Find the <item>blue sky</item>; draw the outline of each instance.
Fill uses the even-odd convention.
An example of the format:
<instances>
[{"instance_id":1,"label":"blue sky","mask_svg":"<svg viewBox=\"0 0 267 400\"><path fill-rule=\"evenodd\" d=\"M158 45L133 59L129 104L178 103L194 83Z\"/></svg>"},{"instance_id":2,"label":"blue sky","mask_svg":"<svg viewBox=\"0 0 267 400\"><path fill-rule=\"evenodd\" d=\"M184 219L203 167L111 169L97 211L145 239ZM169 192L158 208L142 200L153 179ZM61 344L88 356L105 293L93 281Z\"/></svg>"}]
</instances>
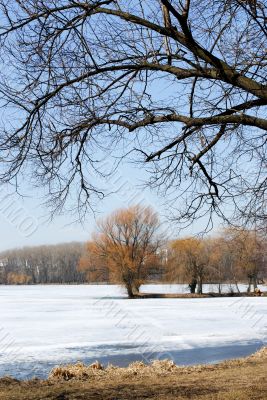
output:
<instances>
[{"instance_id":1,"label":"blue sky","mask_svg":"<svg viewBox=\"0 0 267 400\"><path fill-rule=\"evenodd\" d=\"M0 214L1 232L0 251L7 249L26 246L45 244L51 244L74 241L85 241L89 239L91 234L95 228L97 218L104 217L117 208L126 207L131 204L138 203L150 205L163 217L169 212L163 205L164 199L160 198L154 193L149 190L140 187L143 179L146 175L146 171L132 166L126 163L120 166L118 172L111 178L109 182L105 182L114 193L109 196L98 204L95 214L89 213L86 220L82 223L75 222L75 216L67 215L58 216L51 220L49 210L42 204L43 200L40 191L25 187L24 193L28 196L22 197L13 194L7 198L8 188L2 188L0 199ZM185 230L182 234L186 235L197 233L203 229L205 221L199 221ZM175 225L169 227L172 236L177 236Z\"/></svg>"},{"instance_id":2,"label":"blue sky","mask_svg":"<svg viewBox=\"0 0 267 400\"><path fill-rule=\"evenodd\" d=\"M107 215L116 208L125 207L136 202L142 202L142 204L150 204L155 208L160 211L159 205L160 201L147 190L138 188L141 182L138 176L140 173L137 169L126 166L119 169L115 176L111 178L109 182L102 182L109 186L111 191L115 192L102 201L97 205L95 214L88 213L87 218L83 223L75 222L75 215L65 215L54 217L51 221L49 209L42 204L44 200L40 191L25 187L20 189L20 193L27 194L23 198L15 194L6 195L11 192L10 188L2 188L0 199L0 214L1 232L0 251L10 248L42 244L75 241L85 241L89 239L92 232L95 228L97 218Z\"/></svg>"}]
</instances>

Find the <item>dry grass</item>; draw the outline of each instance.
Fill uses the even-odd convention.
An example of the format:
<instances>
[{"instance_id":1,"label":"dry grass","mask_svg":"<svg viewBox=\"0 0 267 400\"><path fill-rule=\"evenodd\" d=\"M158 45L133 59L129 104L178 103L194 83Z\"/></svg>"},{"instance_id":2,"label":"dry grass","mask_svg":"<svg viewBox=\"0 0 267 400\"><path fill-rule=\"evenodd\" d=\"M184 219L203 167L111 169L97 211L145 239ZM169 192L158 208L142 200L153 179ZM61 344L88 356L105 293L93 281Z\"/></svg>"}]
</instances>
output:
<instances>
[{"instance_id":1,"label":"dry grass","mask_svg":"<svg viewBox=\"0 0 267 400\"><path fill-rule=\"evenodd\" d=\"M266 377L267 365L267 347L253 355L243 359L233 360L214 365L203 365L187 367L180 367L169 361L155 361L149 365L138 362L132 363L126 368L111 366L104 368L97 362L89 366L79 363L75 365L59 366L53 369L47 381L34 380L27 382L20 382L11 378L0 379L0 400L7 400L120 400L151 399L164 400L183 400L187 399L210 400L267 400L267 381Z\"/></svg>"}]
</instances>

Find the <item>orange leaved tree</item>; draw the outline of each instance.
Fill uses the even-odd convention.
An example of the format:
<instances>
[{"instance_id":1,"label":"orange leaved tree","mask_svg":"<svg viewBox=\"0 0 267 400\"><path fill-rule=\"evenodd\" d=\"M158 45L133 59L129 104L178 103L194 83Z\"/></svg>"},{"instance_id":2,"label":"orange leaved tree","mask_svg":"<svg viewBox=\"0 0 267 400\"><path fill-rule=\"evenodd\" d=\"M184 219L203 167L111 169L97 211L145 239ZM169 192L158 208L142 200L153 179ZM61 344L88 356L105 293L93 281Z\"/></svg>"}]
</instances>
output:
<instances>
[{"instance_id":1,"label":"orange leaved tree","mask_svg":"<svg viewBox=\"0 0 267 400\"><path fill-rule=\"evenodd\" d=\"M189 280L189 285L191 293L195 293L196 289L199 294L202 294L203 290L203 279L207 276L208 272L208 268L209 258L208 249L205 241L194 237L189 237L187 238L174 240L171 244L171 247L174 267L179 270L184 279Z\"/></svg>"},{"instance_id":2,"label":"orange leaved tree","mask_svg":"<svg viewBox=\"0 0 267 400\"><path fill-rule=\"evenodd\" d=\"M82 255L79 262L78 267L78 271L86 273L86 280L91 283L105 283L109 282L109 271L106 265L105 260L101 257L99 257L99 251L97 250L95 241L90 241L86 243L85 250Z\"/></svg>"},{"instance_id":3,"label":"orange leaved tree","mask_svg":"<svg viewBox=\"0 0 267 400\"><path fill-rule=\"evenodd\" d=\"M161 244L161 240L159 232L160 223L157 215L150 207L132 206L128 208L116 211L106 218L98 222L98 230L93 236L93 238L87 248L89 255L87 264L83 263L82 267L84 271L93 269L98 270L108 270L110 282L121 284L125 286L129 297L133 297L138 293L140 286L147 278L151 269L155 267L159 262L159 249Z\"/></svg>"},{"instance_id":4,"label":"orange leaved tree","mask_svg":"<svg viewBox=\"0 0 267 400\"><path fill-rule=\"evenodd\" d=\"M265 256L266 252L266 239L257 234L256 229L255 231L243 229L236 229L232 228L225 231L225 235L227 235L227 240L231 243L232 247L232 253L234 256L234 265L238 275L242 278L246 278L248 281L248 286L247 291L251 293L252 285L254 291L257 287L259 277L264 275L266 264Z\"/></svg>"}]
</instances>

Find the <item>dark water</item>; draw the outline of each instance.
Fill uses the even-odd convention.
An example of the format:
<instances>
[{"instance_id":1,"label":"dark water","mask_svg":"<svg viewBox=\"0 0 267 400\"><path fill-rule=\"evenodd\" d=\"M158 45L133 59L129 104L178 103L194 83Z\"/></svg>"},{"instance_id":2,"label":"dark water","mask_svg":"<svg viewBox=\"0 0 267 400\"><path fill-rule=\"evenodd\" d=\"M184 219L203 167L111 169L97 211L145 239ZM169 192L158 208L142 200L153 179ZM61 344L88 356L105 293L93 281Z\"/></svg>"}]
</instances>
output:
<instances>
[{"instance_id":1,"label":"dark water","mask_svg":"<svg viewBox=\"0 0 267 400\"><path fill-rule=\"evenodd\" d=\"M128 345L128 354L112 354L112 351L125 350L125 346L120 347L116 346L116 349L107 348L103 349L103 355L97 356L97 360L104 365L111 364L119 366L126 366L130 363L136 361L142 361L146 363L156 359L171 359L178 365L211 364L230 359L248 356L267 344L260 341L251 341L250 343L244 344L234 344L217 347L209 347L185 350L175 350L165 353L156 351L152 353L142 352L143 351L136 352L136 348L131 349ZM0 376L12 376L19 379L30 379L34 377L43 378L47 377L51 369L57 365L62 364L62 357L52 362L44 361L37 362L33 361L22 362L2 363L0 357ZM89 364L96 361L96 357L86 356L89 352L88 348L74 348L80 352L79 361ZM68 358L65 363L75 363L77 359ZM90 353L92 353L92 348L90 348Z\"/></svg>"}]
</instances>

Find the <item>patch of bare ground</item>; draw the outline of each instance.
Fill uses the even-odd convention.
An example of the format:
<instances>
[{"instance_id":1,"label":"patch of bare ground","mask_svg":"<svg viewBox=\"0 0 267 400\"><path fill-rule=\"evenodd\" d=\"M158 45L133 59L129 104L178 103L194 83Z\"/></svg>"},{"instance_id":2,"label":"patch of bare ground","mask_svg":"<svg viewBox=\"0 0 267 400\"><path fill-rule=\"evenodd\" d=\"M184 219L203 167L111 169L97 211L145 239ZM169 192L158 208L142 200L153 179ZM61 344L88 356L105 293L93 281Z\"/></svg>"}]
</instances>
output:
<instances>
[{"instance_id":1,"label":"patch of bare ground","mask_svg":"<svg viewBox=\"0 0 267 400\"><path fill-rule=\"evenodd\" d=\"M186 367L179 367L168 361L156 361L148 366L140 362L133 363L126 368L110 366L104 369L98 362L89 366L79 363L75 365L60 366L53 369L47 381L36 380L22 381L7 377L0 379L0 400L7 400L120 400L148 399L167 400L182 400L186 399L213 400L267 400L267 380L266 376L267 366L267 348L264 348L252 356L243 359L233 360L214 365L205 365Z\"/></svg>"}]
</instances>

